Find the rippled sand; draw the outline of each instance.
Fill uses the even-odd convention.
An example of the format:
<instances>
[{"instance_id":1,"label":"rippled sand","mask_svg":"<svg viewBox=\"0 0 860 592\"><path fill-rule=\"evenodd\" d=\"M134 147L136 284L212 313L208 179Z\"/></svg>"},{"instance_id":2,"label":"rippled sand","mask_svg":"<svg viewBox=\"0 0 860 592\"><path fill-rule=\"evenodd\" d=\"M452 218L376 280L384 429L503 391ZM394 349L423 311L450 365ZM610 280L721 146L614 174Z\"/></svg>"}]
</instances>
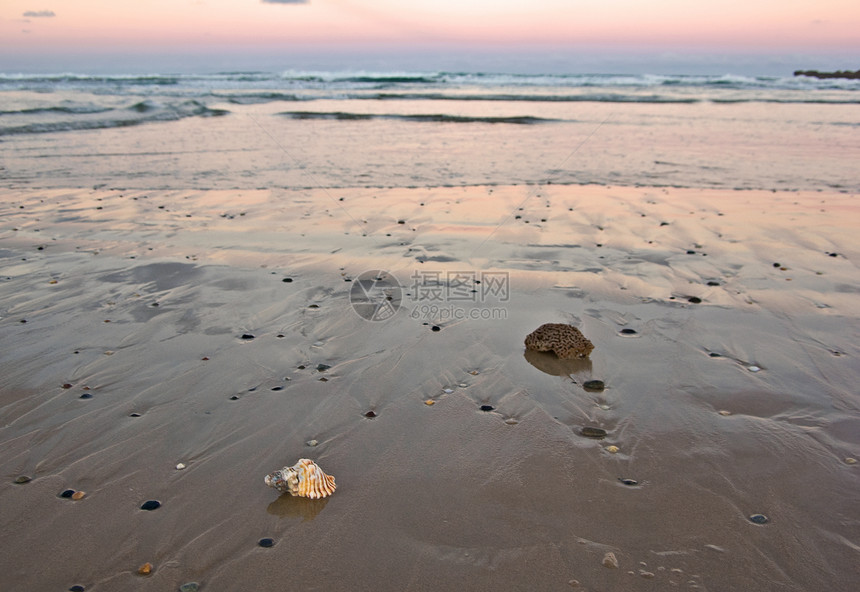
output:
<instances>
[{"instance_id":1,"label":"rippled sand","mask_svg":"<svg viewBox=\"0 0 860 592\"><path fill-rule=\"evenodd\" d=\"M849 589L860 580L857 560L860 416L857 386L860 213L852 195L833 193L514 185L470 188L261 190L0 189L0 415L0 509L6 546L0 562L2 589L172 589L194 580L207 590L293 587L359 590L569 589L571 581L588 590ZM334 496L318 501L281 497L263 484L263 475L303 457L313 458L338 479ZM574 322L596 346L588 361L572 363L524 352L524 336L545 322ZM365 270L387 270L403 287L396 316L371 323L350 306L350 293ZM582 437L583 426L606 429L604 440ZM57 497L65 488L87 492L79 501ZM602 392L582 388L591 378L606 382ZM162 502L154 512L138 509L146 499ZM155 567L148 577L136 573L147 561ZM761 513L770 521L756 525L748 516ZM256 545L264 536L276 541L270 549Z\"/></svg>"}]
</instances>

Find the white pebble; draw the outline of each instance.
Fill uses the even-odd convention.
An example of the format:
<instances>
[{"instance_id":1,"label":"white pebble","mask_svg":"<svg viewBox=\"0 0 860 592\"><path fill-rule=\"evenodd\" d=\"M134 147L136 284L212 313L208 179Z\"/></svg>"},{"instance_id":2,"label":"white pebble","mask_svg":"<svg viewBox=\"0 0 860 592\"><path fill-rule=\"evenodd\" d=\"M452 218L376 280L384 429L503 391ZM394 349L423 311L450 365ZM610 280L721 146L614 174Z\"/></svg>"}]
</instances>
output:
<instances>
[{"instance_id":1,"label":"white pebble","mask_svg":"<svg viewBox=\"0 0 860 592\"><path fill-rule=\"evenodd\" d=\"M751 366L749 366L748 369L751 372L758 372L762 369L760 367L753 365Z\"/></svg>"},{"instance_id":2,"label":"white pebble","mask_svg":"<svg viewBox=\"0 0 860 592\"><path fill-rule=\"evenodd\" d=\"M182 470L186 468L186 466L185 464L180 462L176 465L176 469L178 470Z\"/></svg>"}]
</instances>

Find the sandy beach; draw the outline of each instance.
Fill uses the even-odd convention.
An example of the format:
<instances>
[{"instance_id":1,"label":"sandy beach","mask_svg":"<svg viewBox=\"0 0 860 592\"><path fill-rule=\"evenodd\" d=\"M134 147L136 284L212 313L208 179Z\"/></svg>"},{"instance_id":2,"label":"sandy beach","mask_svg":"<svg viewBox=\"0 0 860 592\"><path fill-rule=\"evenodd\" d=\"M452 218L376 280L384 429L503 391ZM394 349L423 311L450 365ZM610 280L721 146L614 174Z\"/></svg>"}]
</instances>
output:
<instances>
[{"instance_id":1,"label":"sandy beach","mask_svg":"<svg viewBox=\"0 0 860 592\"><path fill-rule=\"evenodd\" d=\"M0 189L0 474L0 524L4 537L0 577L2 590L173 590L195 581L201 590L781 590L849 590L860 581L860 397L857 390L860 293L860 213L854 193L559 185L215 190L6 186ZM338 490L324 501L281 496L262 482L267 472L309 457L337 478ZM574 323L596 346L588 360L573 362L524 351L523 337L546 322ZM401 286L398 312L386 321L362 319L353 306L358 280L380 269ZM584 426L604 429L603 440L582 436ZM604 390L584 390L587 380L604 381ZM154 512L139 509L149 499L162 503ZM85 493L77 500L60 497L66 489Z\"/></svg>"}]
</instances>

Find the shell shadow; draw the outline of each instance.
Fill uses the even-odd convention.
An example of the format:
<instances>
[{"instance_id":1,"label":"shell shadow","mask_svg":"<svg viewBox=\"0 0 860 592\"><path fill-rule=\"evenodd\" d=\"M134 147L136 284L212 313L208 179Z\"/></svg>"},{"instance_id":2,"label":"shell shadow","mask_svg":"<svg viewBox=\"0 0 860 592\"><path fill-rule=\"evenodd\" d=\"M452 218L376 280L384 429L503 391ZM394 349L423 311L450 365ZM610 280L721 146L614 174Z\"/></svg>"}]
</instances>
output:
<instances>
[{"instance_id":1,"label":"shell shadow","mask_svg":"<svg viewBox=\"0 0 860 592\"><path fill-rule=\"evenodd\" d=\"M571 377L574 375L583 374L590 377L592 370L592 362L589 358L561 359L553 352L542 352L526 349L524 353L524 357L528 363L544 373L554 376L560 376Z\"/></svg>"},{"instance_id":2,"label":"shell shadow","mask_svg":"<svg viewBox=\"0 0 860 592\"><path fill-rule=\"evenodd\" d=\"M267 506L267 513L278 516L279 518L296 517L302 518L302 521L310 521L316 518L329 501L328 497L320 499L312 499L301 497L295 497L288 494L283 494Z\"/></svg>"}]
</instances>

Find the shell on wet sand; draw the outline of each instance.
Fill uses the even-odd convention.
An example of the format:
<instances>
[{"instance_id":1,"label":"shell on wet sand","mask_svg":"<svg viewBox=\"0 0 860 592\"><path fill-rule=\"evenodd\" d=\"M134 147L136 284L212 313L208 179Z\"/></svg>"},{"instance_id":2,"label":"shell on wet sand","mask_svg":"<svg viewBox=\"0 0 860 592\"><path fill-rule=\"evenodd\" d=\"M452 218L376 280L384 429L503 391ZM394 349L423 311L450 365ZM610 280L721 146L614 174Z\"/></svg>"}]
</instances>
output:
<instances>
[{"instance_id":1,"label":"shell on wet sand","mask_svg":"<svg viewBox=\"0 0 860 592\"><path fill-rule=\"evenodd\" d=\"M269 486L283 493L288 493L293 496L304 497L315 499L324 498L332 494L336 488L334 477L326 474L316 463L309 459L299 459L295 465L274 471L264 478L264 482Z\"/></svg>"},{"instance_id":2,"label":"shell on wet sand","mask_svg":"<svg viewBox=\"0 0 860 592\"><path fill-rule=\"evenodd\" d=\"M579 329L571 325L560 323L546 323L525 337L525 345L527 349L542 352L553 351L559 359L583 358L587 357L594 348L593 344L581 333Z\"/></svg>"}]
</instances>

